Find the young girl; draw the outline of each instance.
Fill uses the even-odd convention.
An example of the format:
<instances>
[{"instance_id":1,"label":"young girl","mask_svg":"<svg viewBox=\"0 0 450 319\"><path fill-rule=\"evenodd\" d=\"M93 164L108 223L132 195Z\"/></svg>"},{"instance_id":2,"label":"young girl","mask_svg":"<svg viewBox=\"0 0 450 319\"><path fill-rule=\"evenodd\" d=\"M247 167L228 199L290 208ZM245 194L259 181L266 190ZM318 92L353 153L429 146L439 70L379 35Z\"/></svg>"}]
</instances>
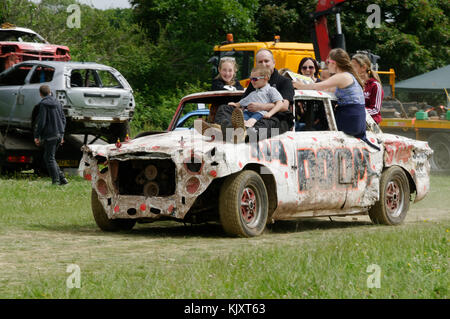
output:
<instances>
[{"instance_id":1,"label":"young girl","mask_svg":"<svg viewBox=\"0 0 450 319\"><path fill-rule=\"evenodd\" d=\"M309 89L320 90L336 87L335 94L338 100L338 105L335 112L335 117L338 130L342 131L347 134L360 138L373 147L378 148L367 140L366 135L366 124L365 101L363 91L363 84L358 75L352 67L349 55L343 49L337 48L330 51L329 56L326 62L329 70L334 75L324 81L317 83L304 85L300 84L298 88L305 90Z\"/></svg>"},{"instance_id":2,"label":"young girl","mask_svg":"<svg viewBox=\"0 0 450 319\"><path fill-rule=\"evenodd\" d=\"M220 60L218 68L219 73L214 80L213 78L211 90L213 91L218 90L242 90L244 89L238 81L236 81L236 73L238 69L237 63L233 57L224 57Z\"/></svg>"},{"instance_id":3,"label":"young girl","mask_svg":"<svg viewBox=\"0 0 450 319\"><path fill-rule=\"evenodd\" d=\"M372 70L372 66L371 62L368 57L364 54L355 54L352 58L351 63L354 68L359 75L361 79L364 83L365 106L369 113L377 124L381 122L381 107L384 94L381 84L380 78L376 72Z\"/></svg>"}]
</instances>

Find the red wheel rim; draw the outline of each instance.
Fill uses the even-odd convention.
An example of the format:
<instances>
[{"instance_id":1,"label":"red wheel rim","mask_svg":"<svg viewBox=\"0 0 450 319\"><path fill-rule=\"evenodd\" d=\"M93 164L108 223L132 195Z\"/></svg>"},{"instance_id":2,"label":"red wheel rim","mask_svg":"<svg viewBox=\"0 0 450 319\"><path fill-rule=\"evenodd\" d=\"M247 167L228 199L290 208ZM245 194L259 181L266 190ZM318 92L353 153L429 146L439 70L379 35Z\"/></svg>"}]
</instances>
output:
<instances>
[{"instance_id":1,"label":"red wheel rim","mask_svg":"<svg viewBox=\"0 0 450 319\"><path fill-rule=\"evenodd\" d=\"M256 196L253 190L252 189L247 187L243 191L241 198L241 206L240 204L241 215L244 221L248 224L252 223L256 217L257 215L257 208L258 210Z\"/></svg>"},{"instance_id":2,"label":"red wheel rim","mask_svg":"<svg viewBox=\"0 0 450 319\"><path fill-rule=\"evenodd\" d=\"M390 181L387 186L386 189L386 207L391 215L395 217L399 215L400 215L403 205L402 190L400 186L394 181Z\"/></svg>"}]
</instances>

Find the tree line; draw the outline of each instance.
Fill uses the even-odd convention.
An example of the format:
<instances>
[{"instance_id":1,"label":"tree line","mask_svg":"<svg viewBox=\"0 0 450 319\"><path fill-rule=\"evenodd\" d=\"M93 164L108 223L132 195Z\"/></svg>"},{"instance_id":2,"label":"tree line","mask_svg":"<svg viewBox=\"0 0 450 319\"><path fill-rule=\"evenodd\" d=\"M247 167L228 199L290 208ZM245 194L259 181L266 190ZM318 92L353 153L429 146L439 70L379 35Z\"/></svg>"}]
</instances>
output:
<instances>
[{"instance_id":1,"label":"tree line","mask_svg":"<svg viewBox=\"0 0 450 319\"><path fill-rule=\"evenodd\" d=\"M26 0L0 0L0 22L8 22L33 29L52 43L68 45L73 60L98 62L115 67L125 76L134 89L137 103L136 114L133 125L136 130L149 129L165 129L181 96L197 91L210 89L211 67L206 61L212 56L212 47L224 41L227 33L233 33L236 42L257 41L271 41L274 35L280 35L282 42L311 42L313 22L310 14L314 12L318 0L130 0L131 9L117 9L99 10L89 6L80 4L80 28L68 28L67 20L71 14L66 8L76 0L42 0L39 4ZM368 1L348 1L342 5L341 18L343 31L346 37L347 51L353 53L361 49L367 49L380 56L380 69L394 68L399 80L426 72L450 63L449 27L450 2L434 0L372 0ZM381 10L381 22L379 27L368 28L366 21L370 13L366 11L369 4L377 4ZM332 35L335 31L335 16L328 15L328 26Z\"/></svg>"}]
</instances>

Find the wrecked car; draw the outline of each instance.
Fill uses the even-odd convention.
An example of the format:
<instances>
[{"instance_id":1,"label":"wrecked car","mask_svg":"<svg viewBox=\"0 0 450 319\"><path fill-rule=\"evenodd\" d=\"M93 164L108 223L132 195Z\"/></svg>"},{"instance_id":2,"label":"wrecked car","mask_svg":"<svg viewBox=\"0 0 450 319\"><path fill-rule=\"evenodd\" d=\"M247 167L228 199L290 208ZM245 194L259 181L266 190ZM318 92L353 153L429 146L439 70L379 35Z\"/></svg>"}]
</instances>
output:
<instances>
[{"instance_id":1,"label":"wrecked car","mask_svg":"<svg viewBox=\"0 0 450 319\"><path fill-rule=\"evenodd\" d=\"M41 36L32 30L27 28L17 27L11 24L5 23L0 26L0 72L1 72L20 62L30 60L41 60L64 61L69 61L71 58L68 46L57 45L51 44Z\"/></svg>"},{"instance_id":2,"label":"wrecked car","mask_svg":"<svg viewBox=\"0 0 450 319\"><path fill-rule=\"evenodd\" d=\"M91 134L105 137L111 142L115 142L119 137L122 141L129 132L129 122L132 118L135 106L132 88L123 76L114 68L96 63L45 61L28 61L17 64L0 74L0 126L5 126L29 129L33 128L38 112L37 106L41 99L39 92L39 87L44 84L48 85L55 96L62 104L67 121L66 134Z\"/></svg>"},{"instance_id":3,"label":"wrecked car","mask_svg":"<svg viewBox=\"0 0 450 319\"><path fill-rule=\"evenodd\" d=\"M234 236L249 237L261 235L267 224L276 221L315 217L368 214L374 223L393 225L401 224L408 211L411 198L416 202L424 198L429 190L429 161L432 151L426 143L391 134L384 134L367 113L367 137L379 150L358 139L337 130L333 110L335 96L325 92L304 90L295 92L295 103L301 103L307 114L322 111L326 116L326 128L321 131L313 130L314 115L307 116L304 131L291 131L265 139L236 144L224 141L216 136L199 133L195 130L175 130L181 118L194 110L199 103L207 105L213 111L217 105L240 99L241 92L216 91L193 94L182 99L166 133L153 132L120 144L84 146L79 171L92 185L91 201L94 218L99 228L105 231L129 230L137 223L143 223L169 219L185 222L219 221L226 233Z\"/></svg>"}]
</instances>

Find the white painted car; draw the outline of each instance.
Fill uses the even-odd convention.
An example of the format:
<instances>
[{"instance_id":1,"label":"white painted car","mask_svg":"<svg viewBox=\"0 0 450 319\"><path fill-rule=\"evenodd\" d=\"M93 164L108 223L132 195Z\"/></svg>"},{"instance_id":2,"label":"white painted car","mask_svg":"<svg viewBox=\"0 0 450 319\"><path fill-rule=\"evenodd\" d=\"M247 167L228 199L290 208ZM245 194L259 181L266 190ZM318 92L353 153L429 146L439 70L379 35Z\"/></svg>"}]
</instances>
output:
<instances>
[{"instance_id":1,"label":"white painted car","mask_svg":"<svg viewBox=\"0 0 450 319\"><path fill-rule=\"evenodd\" d=\"M292 131L257 142L234 144L199 134L194 130L174 130L177 122L187 112L192 111L196 103L203 103L214 108L218 105L239 99L242 92L217 91L192 94L182 99L167 132L139 137L121 145L85 145L79 172L92 183L92 208L95 220L101 229L107 231L130 229L138 222L149 222L166 219L193 222L212 220L220 221L226 233L236 236L249 237L261 235L267 223L278 221L320 216L341 216L359 214L369 214L373 222L394 225L403 222L409 207L411 194L415 194L414 202L422 200L429 190L429 159L432 153L427 143L381 132L371 117L367 115L367 138L381 149L377 150L362 141L337 130L333 111L334 97L328 93L313 91L295 91L295 103L302 102L306 109L317 111L321 109L326 114L327 130L319 131Z\"/></svg>"}]
</instances>

